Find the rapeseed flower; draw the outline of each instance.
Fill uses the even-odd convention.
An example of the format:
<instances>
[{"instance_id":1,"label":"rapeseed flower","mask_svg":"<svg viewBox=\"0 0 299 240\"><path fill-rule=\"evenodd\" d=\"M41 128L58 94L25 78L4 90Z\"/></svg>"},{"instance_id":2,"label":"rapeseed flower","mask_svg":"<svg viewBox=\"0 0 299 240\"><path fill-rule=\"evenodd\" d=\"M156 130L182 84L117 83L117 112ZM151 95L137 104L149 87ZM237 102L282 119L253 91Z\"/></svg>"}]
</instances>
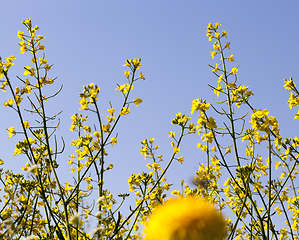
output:
<instances>
[{"instance_id":1,"label":"rapeseed flower","mask_svg":"<svg viewBox=\"0 0 299 240\"><path fill-rule=\"evenodd\" d=\"M225 223L223 216L211 205L201 198L197 198L189 196L187 197L182 197L175 199L171 199L161 206L157 208L149 218L149 221L146 227L146 235L145 240L217 240L221 240L226 236Z\"/></svg>"}]
</instances>

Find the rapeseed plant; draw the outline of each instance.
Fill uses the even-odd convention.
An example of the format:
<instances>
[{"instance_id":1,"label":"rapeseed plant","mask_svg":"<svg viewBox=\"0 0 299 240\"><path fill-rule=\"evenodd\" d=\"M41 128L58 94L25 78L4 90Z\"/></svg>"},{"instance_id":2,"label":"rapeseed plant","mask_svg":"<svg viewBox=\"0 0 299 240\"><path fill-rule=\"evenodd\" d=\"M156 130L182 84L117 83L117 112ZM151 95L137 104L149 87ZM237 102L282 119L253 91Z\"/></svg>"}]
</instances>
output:
<instances>
[{"instance_id":1,"label":"rapeseed plant","mask_svg":"<svg viewBox=\"0 0 299 240\"><path fill-rule=\"evenodd\" d=\"M21 126L8 126L7 131L10 139L19 134L24 138L17 143L13 156L24 155L28 158L22 169L31 178L27 179L24 175L0 168L0 180L3 186L0 201L3 205L0 211L0 239L155 239L172 239L176 240L197 239L298 239L299 208L298 185L295 180L298 174L299 138L281 138L278 120L266 109L259 109L252 106L249 101L253 94L249 87L236 82L239 66L235 66L235 55L225 53L231 49L231 43L224 40L228 38L228 32L219 30L221 23L209 24L206 33L209 41L213 41L211 57L218 62L210 66L217 81L217 86L209 85L219 101L212 103L198 98L192 101L191 116L198 114L195 123L191 122L192 117L179 112L171 122L180 131L167 133L173 150L167 162L165 155L159 154L160 148L155 142L155 138L142 140L140 152L149 171L131 174L128 178L129 191L136 196L136 206L124 217L120 210L130 193L119 194L121 202L117 202L111 192L105 188L105 173L113 169L114 165L108 162L106 157L111 149L117 149L118 135L115 130L121 118L131 113L131 108L142 104L143 100L139 97L131 99L130 94L137 80L145 80L145 75L139 71L141 64L141 58L128 59L123 66L125 83L119 84L115 90L122 94L123 100L120 108L114 108L111 102L106 114L99 111L98 102L100 87L93 82L83 87L83 91L79 94L81 111L85 111L87 115L76 113L72 116L70 131L76 133L77 137L70 143L75 149L68 161L74 181L62 183L58 175L59 157L65 147L63 137L59 148L56 132L60 125L59 114L47 115L45 103L61 92L62 88L50 96L44 95L44 88L57 83L56 78L49 77L52 66L45 57L45 45L41 43L45 36L37 34L39 27L33 26L30 18L22 22L28 33L18 31L20 54L31 54L31 63L24 67L24 77L18 77L20 86L12 86L16 83L9 78L9 70L14 64L15 56L6 57L4 61L0 58L1 91L11 93L4 103L5 107L12 108L18 115ZM202 162L195 174L193 187L181 182L182 190L170 190L171 184L167 182L166 173L175 160L183 165L185 158L180 155L182 141L187 135L196 133L201 137L197 147L206 154L206 162ZM284 88L290 92L288 104L291 109L299 105L299 93L291 77L289 81L284 78ZM87 232L87 226L92 218L96 220L94 232ZM93 124L88 124L88 118L92 113L98 121ZM97 194L97 202L89 203L92 192ZM248 113L240 115L238 109L247 107ZM34 120L27 120L26 111L35 116ZM31 108L24 111L24 103L27 99ZM218 118L211 116L211 111L215 111ZM258 152L263 146L266 150L266 157L264 151ZM299 111L295 115L294 119L299 119ZM285 224L277 221L284 218ZM0 164L5 166L4 161L0 159ZM144 235L140 234L142 228Z\"/></svg>"}]
</instances>

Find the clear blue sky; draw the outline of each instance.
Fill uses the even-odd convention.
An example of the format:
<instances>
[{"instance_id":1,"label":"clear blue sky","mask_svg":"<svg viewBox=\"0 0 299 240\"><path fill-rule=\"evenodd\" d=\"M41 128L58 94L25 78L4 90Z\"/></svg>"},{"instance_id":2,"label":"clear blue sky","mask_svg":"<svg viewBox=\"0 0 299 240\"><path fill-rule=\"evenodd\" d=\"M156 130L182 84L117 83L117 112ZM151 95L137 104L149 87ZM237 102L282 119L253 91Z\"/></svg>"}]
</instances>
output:
<instances>
[{"instance_id":1,"label":"clear blue sky","mask_svg":"<svg viewBox=\"0 0 299 240\"><path fill-rule=\"evenodd\" d=\"M56 113L62 110L60 130L56 134L64 136L67 146L65 153L58 162L67 168L68 156L76 150L68 143L77 136L69 131L72 113L79 112L79 94L85 85L93 82L101 86L100 105L103 112L108 108L108 100L118 107L122 100L121 93L115 91L116 83L125 83L124 70L125 59L142 58L141 70L145 75L146 80L137 82L131 97L139 97L144 101L138 108L132 106L131 113L122 119L116 131L119 135L117 147L108 150L109 154L107 161L116 167L107 175L107 185L114 194L128 192L127 179L131 173L145 171L147 161L139 153L140 141L153 136L160 147L159 153L164 156L165 162L171 156L172 150L168 136L169 131L179 132L179 128L170 124L172 118L179 112L190 114L192 100L199 98L212 102L215 96L207 85L211 84L216 86L216 80L207 64L215 65L216 61L211 59L212 43L208 41L205 33L208 22L220 22L223 29L227 31L231 47L230 53L235 55L235 66L239 65L238 81L251 89L255 95L252 99L252 104L257 108L267 108L279 121L283 137L293 137L298 122L292 118L297 109L289 110L287 105L288 93L283 87L283 79L292 76L299 84L298 63L299 49L297 45L299 20L298 13L299 1L179 1L175 0L145 1L140 0L116 1L89 0L85 1L28 1L21 4L17 1L6 1L2 3L1 23L0 54L2 58L12 55L16 56L15 64L10 71L11 80L17 82L15 75L23 75L23 66L29 65L30 54L20 55L16 31L26 31L21 21L30 17L33 23L40 27L40 34L45 35L46 59L54 66L50 72L51 77L57 77L56 86L51 88L54 92L63 83L63 92L52 102L47 111ZM193 176L198 165L205 160L205 156L195 145L201 141L199 136L187 137L181 146L181 152L185 159L185 164L174 163L168 174L169 181L179 188L180 179L188 180ZM1 105L0 156L5 162L5 168L17 168L26 163L25 157L12 157L14 147L19 137L8 139L7 127L18 126L15 112ZM1 104L8 99L9 93L0 93ZM71 176L64 174L65 182Z\"/></svg>"}]
</instances>

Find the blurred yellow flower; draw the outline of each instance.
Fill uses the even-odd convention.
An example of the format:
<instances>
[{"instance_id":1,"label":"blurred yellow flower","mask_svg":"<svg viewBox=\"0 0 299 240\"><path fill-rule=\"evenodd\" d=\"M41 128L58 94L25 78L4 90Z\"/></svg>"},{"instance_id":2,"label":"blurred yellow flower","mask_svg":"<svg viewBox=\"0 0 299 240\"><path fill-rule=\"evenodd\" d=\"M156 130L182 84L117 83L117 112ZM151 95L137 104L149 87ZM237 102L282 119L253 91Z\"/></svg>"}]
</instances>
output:
<instances>
[{"instance_id":1,"label":"blurred yellow flower","mask_svg":"<svg viewBox=\"0 0 299 240\"><path fill-rule=\"evenodd\" d=\"M189 196L187 197L182 197L168 200L165 204L157 208L149 218L149 221L146 227L146 235L145 240L221 240L226 236L225 223L223 216L211 205L207 203L204 199Z\"/></svg>"}]
</instances>

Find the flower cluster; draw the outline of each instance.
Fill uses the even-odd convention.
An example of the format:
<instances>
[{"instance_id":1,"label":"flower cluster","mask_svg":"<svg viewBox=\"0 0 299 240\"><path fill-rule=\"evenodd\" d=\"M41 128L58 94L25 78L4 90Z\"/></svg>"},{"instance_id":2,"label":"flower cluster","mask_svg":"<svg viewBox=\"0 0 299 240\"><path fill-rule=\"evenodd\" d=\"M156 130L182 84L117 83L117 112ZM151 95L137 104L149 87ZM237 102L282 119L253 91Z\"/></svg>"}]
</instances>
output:
<instances>
[{"instance_id":1,"label":"flower cluster","mask_svg":"<svg viewBox=\"0 0 299 240\"><path fill-rule=\"evenodd\" d=\"M220 56L220 62L210 66L217 80L217 86L208 85L221 101L208 102L198 98L192 101L191 114L198 113L197 124L191 123L191 117L179 112L170 123L180 128L180 132L168 132L171 148L168 161L166 155L158 154L161 150L155 139L151 138L141 141L140 153L146 161L145 171L131 174L128 179L128 192L119 194L120 202L115 199L113 194L106 188L107 184L106 172L111 171L116 163L107 158L108 152L116 150L120 140L115 132L120 119L131 112L131 105L139 106L144 101L139 97L131 100L130 93L136 90L135 81L145 79L144 74L138 71L141 66L141 59L136 58L125 61L124 84L117 84L116 90L122 94L124 100L117 109L110 101L106 111L100 111L98 106L100 87L93 83L84 86L80 96L80 110L84 110L93 116L75 113L71 118L70 132L77 135L71 143L74 149L68 161L73 182L68 181L63 183L58 175L61 163L60 157L65 148L64 138L61 142L61 148L56 133L60 126L59 114L48 115L45 102L59 94L60 90L47 98L43 91L56 81L48 76L51 67L41 52L46 48L41 42L44 37L37 34L38 26L32 27L31 18L23 21L28 33L18 32L21 53L32 53L31 64L24 67L24 78L18 77L21 82L21 86L14 87L8 75L8 71L13 64L14 56L8 57L4 62L0 57L0 67L1 89L10 93L10 98L3 105L13 109L18 113L21 127L7 127L8 139L20 136L12 156L24 155L27 159L21 168L24 174L16 174L9 170L5 171L0 167L0 179L2 184L0 201L3 205L0 211L0 239L125 239L134 240L141 239L140 226L144 226L145 239L179 240L196 239L221 240L227 236L228 239L298 239L299 222L298 205L298 178L299 137L282 139L277 118L270 115L267 109L257 110L250 103L252 93L249 87L237 83L238 66L227 67L235 63L235 57L232 53L225 57L226 50L230 48L230 42L222 41L227 38L227 31L220 31L221 23L209 24L206 34L210 41L215 40L211 54L213 60ZM178 155L184 151L181 144L184 137L197 131L201 142L196 145L206 156L206 161L201 158L191 186L181 179L181 190L171 189L173 184L167 181L166 175L173 164L180 165L190 160ZM288 104L291 109L299 104L299 93L292 78L285 80L284 88L290 92ZM134 194L136 206L130 206L128 215L121 214L121 208L130 194ZM93 233L86 231L91 223L97 223ZM223 211L231 214L232 218L222 216ZM29 100L29 106L23 110L25 100ZM96 194L97 201L88 201ZM295 115L295 119L299 119L299 111ZM4 165L4 161L0 158L0 166ZM244 116L243 107L247 108Z\"/></svg>"}]
</instances>

